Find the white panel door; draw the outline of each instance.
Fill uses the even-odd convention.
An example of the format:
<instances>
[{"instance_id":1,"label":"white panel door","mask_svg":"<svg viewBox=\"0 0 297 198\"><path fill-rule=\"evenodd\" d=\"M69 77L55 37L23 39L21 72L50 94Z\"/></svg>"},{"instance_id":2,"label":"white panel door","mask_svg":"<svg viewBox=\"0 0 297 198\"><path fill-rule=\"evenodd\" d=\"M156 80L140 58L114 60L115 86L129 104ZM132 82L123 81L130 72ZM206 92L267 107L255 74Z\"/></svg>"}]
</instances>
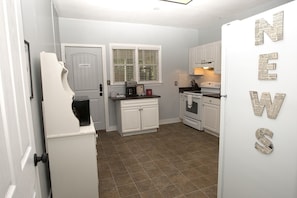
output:
<instances>
[{"instance_id":1,"label":"white panel door","mask_svg":"<svg viewBox=\"0 0 297 198\"><path fill-rule=\"evenodd\" d=\"M8 198L12 197L16 198L23 197L31 198L40 196L40 190L37 182L38 172L35 168L33 158L35 151L34 138L28 86L29 87L25 57L24 42L23 38L20 3L19 0L0 0L0 60L0 154L1 158L0 167L0 197L4 197Z\"/></svg>"},{"instance_id":2,"label":"white panel door","mask_svg":"<svg viewBox=\"0 0 297 198\"><path fill-rule=\"evenodd\" d=\"M88 96L90 100L90 111L94 124L96 130L105 129L105 122L104 105L103 90L102 71L103 67L102 56L102 49L98 47L84 47L66 46L65 51L66 67L68 68L69 72L68 78L70 86L75 93L75 96Z\"/></svg>"}]
</instances>

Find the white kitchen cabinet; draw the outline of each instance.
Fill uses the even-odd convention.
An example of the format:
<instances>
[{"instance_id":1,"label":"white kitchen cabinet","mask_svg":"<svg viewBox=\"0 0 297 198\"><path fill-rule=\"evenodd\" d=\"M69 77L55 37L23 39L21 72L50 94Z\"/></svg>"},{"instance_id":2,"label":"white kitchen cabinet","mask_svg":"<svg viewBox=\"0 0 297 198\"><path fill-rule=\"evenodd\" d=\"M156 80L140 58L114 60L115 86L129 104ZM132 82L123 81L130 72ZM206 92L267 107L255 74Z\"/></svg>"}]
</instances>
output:
<instances>
[{"instance_id":1,"label":"white kitchen cabinet","mask_svg":"<svg viewBox=\"0 0 297 198\"><path fill-rule=\"evenodd\" d=\"M66 197L77 198L86 197L91 198L99 196L98 189L98 177L96 141L96 133L92 119L90 125L86 126L80 126L79 121L75 116L72 110L72 105L74 93L69 86L67 79L68 71L62 62L58 62L56 54L52 53L41 52L40 56L41 64L41 71L43 95L43 101L42 103L46 150L48 152L51 183L52 196L56 198L62 198Z\"/></svg>"},{"instance_id":2,"label":"white kitchen cabinet","mask_svg":"<svg viewBox=\"0 0 297 198\"><path fill-rule=\"evenodd\" d=\"M129 132L140 131L141 129L140 110L138 106L134 107L121 107L119 112L121 121L119 124L121 125L121 130L119 130L123 133L127 133Z\"/></svg>"},{"instance_id":3,"label":"white kitchen cabinet","mask_svg":"<svg viewBox=\"0 0 297 198\"><path fill-rule=\"evenodd\" d=\"M214 62L216 58L216 42L212 42L214 43L209 43L204 45L203 47L202 45L203 50L202 51L201 61L200 61L201 63Z\"/></svg>"},{"instance_id":4,"label":"white kitchen cabinet","mask_svg":"<svg viewBox=\"0 0 297 198\"><path fill-rule=\"evenodd\" d=\"M118 132L123 136L152 132L156 132L159 127L159 115L158 98L145 98L143 99L132 99L120 100L116 101L117 118L118 128Z\"/></svg>"},{"instance_id":5,"label":"white kitchen cabinet","mask_svg":"<svg viewBox=\"0 0 297 198\"><path fill-rule=\"evenodd\" d=\"M96 139L95 129L93 123L91 125L82 127L80 133L74 134L73 135L49 136L46 138L47 144L47 151L49 155L51 185L53 197L70 197L76 198L87 197L89 198L98 197L98 183Z\"/></svg>"},{"instance_id":6,"label":"white kitchen cabinet","mask_svg":"<svg viewBox=\"0 0 297 198\"><path fill-rule=\"evenodd\" d=\"M194 74L195 63L195 59L196 51L195 53L196 47L192 47L194 48L189 48L189 74L192 75Z\"/></svg>"},{"instance_id":7,"label":"white kitchen cabinet","mask_svg":"<svg viewBox=\"0 0 297 198\"><path fill-rule=\"evenodd\" d=\"M220 99L216 98L209 97L203 96L203 117L202 122L204 130L204 131L216 136L219 136L220 128Z\"/></svg>"},{"instance_id":8,"label":"white kitchen cabinet","mask_svg":"<svg viewBox=\"0 0 297 198\"><path fill-rule=\"evenodd\" d=\"M213 43L214 45L214 50L213 48L214 55L215 59L214 57L214 71L216 74L220 74L221 72L221 41L218 41Z\"/></svg>"},{"instance_id":9,"label":"white kitchen cabinet","mask_svg":"<svg viewBox=\"0 0 297 198\"><path fill-rule=\"evenodd\" d=\"M215 72L219 74L221 71L221 41L217 41L215 42L214 42L198 46L190 48L189 51L189 74L193 75L194 73L194 68L201 67L213 67Z\"/></svg>"}]
</instances>

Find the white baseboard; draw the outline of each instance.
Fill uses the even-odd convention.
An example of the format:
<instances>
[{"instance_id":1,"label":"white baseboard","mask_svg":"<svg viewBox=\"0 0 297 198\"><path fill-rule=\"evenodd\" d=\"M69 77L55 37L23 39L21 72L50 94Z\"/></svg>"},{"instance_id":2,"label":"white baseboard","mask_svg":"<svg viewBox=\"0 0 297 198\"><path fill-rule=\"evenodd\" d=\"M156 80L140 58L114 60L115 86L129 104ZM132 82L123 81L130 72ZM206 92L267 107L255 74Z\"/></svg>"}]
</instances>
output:
<instances>
[{"instance_id":1,"label":"white baseboard","mask_svg":"<svg viewBox=\"0 0 297 198\"><path fill-rule=\"evenodd\" d=\"M117 126L115 125L111 126L110 126L105 130L108 132L117 131Z\"/></svg>"},{"instance_id":2,"label":"white baseboard","mask_svg":"<svg viewBox=\"0 0 297 198\"><path fill-rule=\"evenodd\" d=\"M167 124L171 124L181 122L180 118L178 117L176 118L164 119L159 121L159 124L162 125Z\"/></svg>"}]
</instances>

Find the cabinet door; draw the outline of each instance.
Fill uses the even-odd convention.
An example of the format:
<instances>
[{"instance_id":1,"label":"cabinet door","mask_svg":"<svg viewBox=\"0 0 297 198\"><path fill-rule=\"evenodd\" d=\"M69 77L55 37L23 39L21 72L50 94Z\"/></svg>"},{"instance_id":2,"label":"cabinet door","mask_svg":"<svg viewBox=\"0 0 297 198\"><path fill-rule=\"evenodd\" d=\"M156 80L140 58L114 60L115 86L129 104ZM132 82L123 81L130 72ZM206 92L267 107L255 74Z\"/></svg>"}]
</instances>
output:
<instances>
[{"instance_id":1,"label":"cabinet door","mask_svg":"<svg viewBox=\"0 0 297 198\"><path fill-rule=\"evenodd\" d=\"M190 48L189 51L189 74L192 75L194 74L194 69L193 69L195 66L195 48L193 47L194 48Z\"/></svg>"},{"instance_id":2,"label":"cabinet door","mask_svg":"<svg viewBox=\"0 0 297 198\"><path fill-rule=\"evenodd\" d=\"M204 54L204 58L205 62L214 62L215 58L216 50L216 43L210 43L204 46L205 53Z\"/></svg>"},{"instance_id":3,"label":"cabinet door","mask_svg":"<svg viewBox=\"0 0 297 198\"><path fill-rule=\"evenodd\" d=\"M204 128L214 132L218 134L219 134L219 130L220 116L220 110L219 106L210 104L205 104L204 102L203 107L203 126Z\"/></svg>"},{"instance_id":4,"label":"cabinet door","mask_svg":"<svg viewBox=\"0 0 297 198\"><path fill-rule=\"evenodd\" d=\"M142 107L140 108L141 116L142 126L142 130L152 129L159 128L159 117L158 106L156 105L151 105L153 106L148 106Z\"/></svg>"},{"instance_id":5,"label":"cabinet door","mask_svg":"<svg viewBox=\"0 0 297 198\"><path fill-rule=\"evenodd\" d=\"M202 63L204 61L205 57L205 50L203 46L199 46L195 47L195 67L197 67L197 65Z\"/></svg>"},{"instance_id":6,"label":"cabinet door","mask_svg":"<svg viewBox=\"0 0 297 198\"><path fill-rule=\"evenodd\" d=\"M214 61L214 72L218 74L222 73L221 72L221 41L217 41L216 43L215 41L215 49L214 49L215 51L214 58L215 56Z\"/></svg>"},{"instance_id":7,"label":"cabinet door","mask_svg":"<svg viewBox=\"0 0 297 198\"><path fill-rule=\"evenodd\" d=\"M203 46L199 46L191 48L189 50L189 74L192 75L194 74L194 68L201 67L202 67L201 62L203 62L202 58L205 57L205 52L203 48Z\"/></svg>"},{"instance_id":8,"label":"cabinet door","mask_svg":"<svg viewBox=\"0 0 297 198\"><path fill-rule=\"evenodd\" d=\"M141 129L140 116L140 112L139 107L131 107L127 108L122 108L121 112L122 124L122 131L123 133L127 132L140 131Z\"/></svg>"},{"instance_id":9,"label":"cabinet door","mask_svg":"<svg viewBox=\"0 0 297 198\"><path fill-rule=\"evenodd\" d=\"M96 159L97 152L95 143L96 139L95 134L95 128L93 133L89 133L77 135L70 136L51 138L47 138L47 143L50 163L52 191L54 197L68 198L69 197L73 198L90 197L88 198L98 197L98 178L97 157Z\"/></svg>"}]
</instances>

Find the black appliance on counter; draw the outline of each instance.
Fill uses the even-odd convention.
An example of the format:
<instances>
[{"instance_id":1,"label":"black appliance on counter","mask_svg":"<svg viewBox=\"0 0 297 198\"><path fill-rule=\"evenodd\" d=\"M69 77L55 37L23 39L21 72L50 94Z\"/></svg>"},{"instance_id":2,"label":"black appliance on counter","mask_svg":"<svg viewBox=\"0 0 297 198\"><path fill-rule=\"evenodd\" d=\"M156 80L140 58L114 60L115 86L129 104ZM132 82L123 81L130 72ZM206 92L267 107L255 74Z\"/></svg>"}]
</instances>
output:
<instances>
[{"instance_id":1,"label":"black appliance on counter","mask_svg":"<svg viewBox=\"0 0 297 198\"><path fill-rule=\"evenodd\" d=\"M193 90L200 90L201 89L198 85L195 80L192 80L191 82L191 86Z\"/></svg>"},{"instance_id":2,"label":"black appliance on counter","mask_svg":"<svg viewBox=\"0 0 297 198\"><path fill-rule=\"evenodd\" d=\"M126 97L132 97L137 96L137 90L136 92L137 88L136 90L137 82L135 81L126 81L125 84L126 93Z\"/></svg>"},{"instance_id":3,"label":"black appliance on counter","mask_svg":"<svg viewBox=\"0 0 297 198\"><path fill-rule=\"evenodd\" d=\"M78 119L80 124L80 126L86 126L90 125L90 113L89 102L89 98L86 96L75 96L72 103L72 109L75 115Z\"/></svg>"}]
</instances>

